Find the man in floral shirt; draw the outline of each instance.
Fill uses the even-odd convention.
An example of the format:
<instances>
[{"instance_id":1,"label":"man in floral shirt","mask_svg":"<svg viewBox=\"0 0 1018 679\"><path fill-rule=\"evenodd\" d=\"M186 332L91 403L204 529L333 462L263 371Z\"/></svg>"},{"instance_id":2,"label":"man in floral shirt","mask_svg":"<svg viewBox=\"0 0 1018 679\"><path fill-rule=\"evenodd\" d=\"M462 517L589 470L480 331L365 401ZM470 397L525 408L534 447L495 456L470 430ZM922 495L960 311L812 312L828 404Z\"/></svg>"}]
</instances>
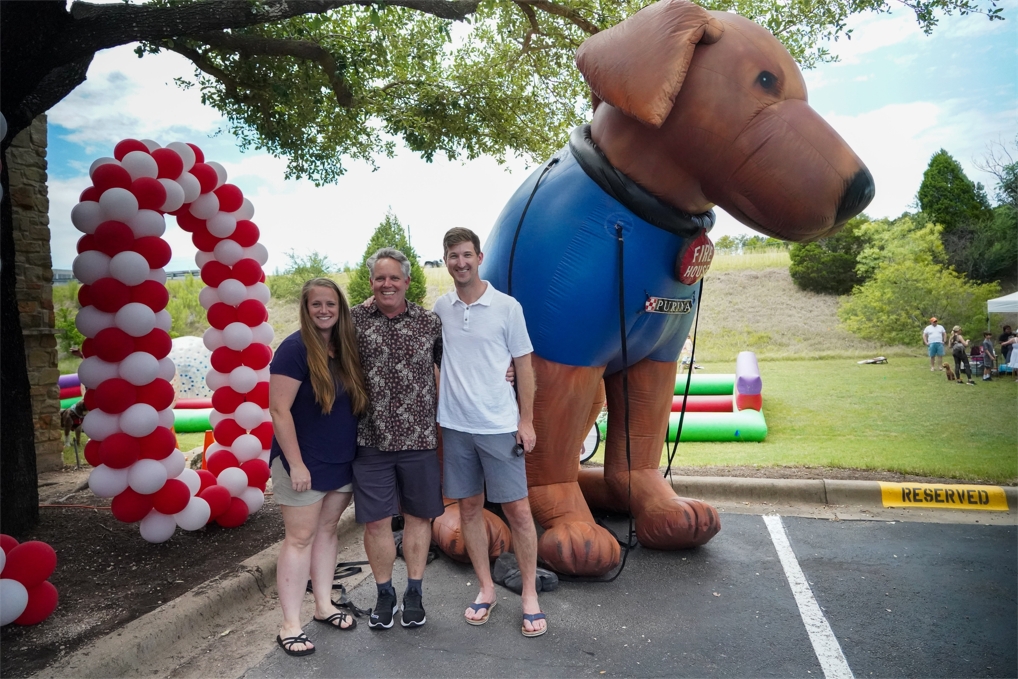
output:
<instances>
[{"instance_id":1,"label":"man in floral shirt","mask_svg":"<svg viewBox=\"0 0 1018 679\"><path fill-rule=\"evenodd\" d=\"M442 325L437 315L405 299L410 280L410 263L404 254L392 248L382 248L367 260L374 300L352 308L358 338L358 347L369 398L369 409L359 422L357 454L353 465L356 520L365 525L364 545L379 595L367 623L373 629L392 628L398 600L391 580L396 551L391 526L392 515L402 514L405 520L403 548L408 580L402 603L401 626L418 627L427 622L422 601L422 583L431 537L431 520L444 512L441 488L441 470L437 455L436 405L437 401L436 374L442 358Z\"/></svg>"}]
</instances>

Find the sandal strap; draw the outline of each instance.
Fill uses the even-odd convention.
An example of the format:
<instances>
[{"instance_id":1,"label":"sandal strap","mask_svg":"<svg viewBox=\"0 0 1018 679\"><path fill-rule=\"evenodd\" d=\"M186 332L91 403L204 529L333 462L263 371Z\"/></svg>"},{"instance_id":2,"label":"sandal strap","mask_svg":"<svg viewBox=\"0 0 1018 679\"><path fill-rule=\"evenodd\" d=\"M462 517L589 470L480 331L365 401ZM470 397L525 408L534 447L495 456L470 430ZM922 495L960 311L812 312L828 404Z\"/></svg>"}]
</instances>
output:
<instances>
[{"instance_id":1,"label":"sandal strap","mask_svg":"<svg viewBox=\"0 0 1018 679\"><path fill-rule=\"evenodd\" d=\"M524 620L532 622L532 623L538 620L543 620L547 618L544 612L540 612L535 614L523 614Z\"/></svg>"},{"instance_id":2,"label":"sandal strap","mask_svg":"<svg viewBox=\"0 0 1018 679\"><path fill-rule=\"evenodd\" d=\"M280 639L285 647L289 648L298 643L310 643L310 640L305 633L302 632L298 635L284 638Z\"/></svg>"}]
</instances>

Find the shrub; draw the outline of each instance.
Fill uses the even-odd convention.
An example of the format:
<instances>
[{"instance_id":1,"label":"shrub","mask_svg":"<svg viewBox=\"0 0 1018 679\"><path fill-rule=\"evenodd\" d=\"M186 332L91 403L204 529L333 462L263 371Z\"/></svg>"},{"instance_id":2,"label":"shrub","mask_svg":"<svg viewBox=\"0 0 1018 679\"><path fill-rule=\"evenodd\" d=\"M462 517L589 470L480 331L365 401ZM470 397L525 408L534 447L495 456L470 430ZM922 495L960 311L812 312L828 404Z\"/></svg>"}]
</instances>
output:
<instances>
[{"instance_id":1,"label":"shrub","mask_svg":"<svg viewBox=\"0 0 1018 679\"><path fill-rule=\"evenodd\" d=\"M866 243L860 228L870 220L864 215L860 215L847 223L837 234L809 243L797 243L791 246L789 272L793 280L799 288L817 293L842 295L850 293L852 288L863 280L856 270L859 254Z\"/></svg>"},{"instance_id":2,"label":"shrub","mask_svg":"<svg viewBox=\"0 0 1018 679\"><path fill-rule=\"evenodd\" d=\"M336 266L329 261L328 257L315 251L305 256L299 256L292 250L286 254L289 264L281 274L277 269L275 275L268 278L268 285L273 296L282 299L295 300L299 298L304 284L313 278L328 277L336 271Z\"/></svg>"},{"instance_id":3,"label":"shrub","mask_svg":"<svg viewBox=\"0 0 1018 679\"><path fill-rule=\"evenodd\" d=\"M188 274L183 280L168 280L166 286L169 293L169 301L166 308L172 319L171 329L169 333L172 338L183 336L201 336L209 326L207 321L206 310L200 305L199 294L204 285L202 281Z\"/></svg>"},{"instance_id":4,"label":"shrub","mask_svg":"<svg viewBox=\"0 0 1018 679\"><path fill-rule=\"evenodd\" d=\"M379 249L385 247L395 248L401 252L411 261L411 280L406 299L417 304L422 304L427 293L427 285L424 272L420 265L418 257L414 249L410 244L404 227L393 213L389 212L377 228L370 239L358 268L352 273L347 291L350 303L359 304L372 295L369 269L365 262Z\"/></svg>"}]
</instances>

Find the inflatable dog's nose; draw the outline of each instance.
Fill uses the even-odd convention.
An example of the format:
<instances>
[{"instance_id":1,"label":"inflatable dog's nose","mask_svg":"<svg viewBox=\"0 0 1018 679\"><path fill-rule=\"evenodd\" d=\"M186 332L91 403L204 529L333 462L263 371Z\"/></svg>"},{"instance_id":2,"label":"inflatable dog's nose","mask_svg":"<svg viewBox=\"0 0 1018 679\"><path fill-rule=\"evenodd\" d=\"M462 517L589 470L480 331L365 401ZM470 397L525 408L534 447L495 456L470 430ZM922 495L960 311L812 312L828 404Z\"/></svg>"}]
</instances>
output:
<instances>
[{"instance_id":1,"label":"inflatable dog's nose","mask_svg":"<svg viewBox=\"0 0 1018 679\"><path fill-rule=\"evenodd\" d=\"M857 172L841 199L835 219L835 226L840 226L863 211L872 200L875 194L875 187L873 177L865 166Z\"/></svg>"}]
</instances>

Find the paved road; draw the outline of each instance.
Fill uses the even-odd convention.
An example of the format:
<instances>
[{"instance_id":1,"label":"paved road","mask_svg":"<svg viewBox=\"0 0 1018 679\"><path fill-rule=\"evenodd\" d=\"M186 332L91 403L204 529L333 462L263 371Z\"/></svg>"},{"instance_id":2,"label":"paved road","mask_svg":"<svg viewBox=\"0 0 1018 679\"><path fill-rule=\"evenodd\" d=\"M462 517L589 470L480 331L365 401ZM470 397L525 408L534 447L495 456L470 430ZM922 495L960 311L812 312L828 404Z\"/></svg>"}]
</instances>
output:
<instances>
[{"instance_id":1,"label":"paved road","mask_svg":"<svg viewBox=\"0 0 1018 679\"><path fill-rule=\"evenodd\" d=\"M425 582L426 627L415 630L370 631L364 623L349 635L308 625L319 652L306 658L289 658L277 648L244 675L251 679L282 676L323 677L578 676L693 677L1013 677L1018 676L1018 532L1015 527L878 521L840 521L787 517L778 520L750 515L725 514L723 531L708 546L688 552L633 551L623 574L613 583L563 583L557 591L543 595L542 603L551 623L548 635L526 640L520 633L519 597L500 589L500 603L486 627L471 627L461 621L462 610L476 592L471 568L442 558L429 566ZM352 591L353 600L365 608L374 603L374 583L369 577ZM400 590L405 576L400 571L395 578Z\"/></svg>"}]
</instances>

